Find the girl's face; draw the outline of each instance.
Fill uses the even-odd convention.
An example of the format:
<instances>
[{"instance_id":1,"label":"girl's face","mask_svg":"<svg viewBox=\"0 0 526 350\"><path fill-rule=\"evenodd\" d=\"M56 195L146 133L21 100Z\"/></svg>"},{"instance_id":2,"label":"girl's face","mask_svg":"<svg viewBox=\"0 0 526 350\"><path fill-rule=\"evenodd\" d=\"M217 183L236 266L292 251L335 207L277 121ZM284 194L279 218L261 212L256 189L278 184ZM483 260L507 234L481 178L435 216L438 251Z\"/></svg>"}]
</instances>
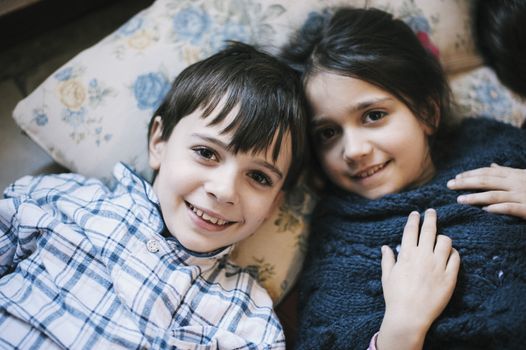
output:
<instances>
[{"instance_id":1,"label":"girl's face","mask_svg":"<svg viewBox=\"0 0 526 350\"><path fill-rule=\"evenodd\" d=\"M365 81L328 72L321 71L308 80L306 86L307 95L314 113L311 130L321 165L330 179L342 188L367 198L374 199L425 183L434 176L434 166L430 157L428 138L432 133L432 129L419 121L407 106L394 96L382 89Z\"/></svg>"}]
</instances>

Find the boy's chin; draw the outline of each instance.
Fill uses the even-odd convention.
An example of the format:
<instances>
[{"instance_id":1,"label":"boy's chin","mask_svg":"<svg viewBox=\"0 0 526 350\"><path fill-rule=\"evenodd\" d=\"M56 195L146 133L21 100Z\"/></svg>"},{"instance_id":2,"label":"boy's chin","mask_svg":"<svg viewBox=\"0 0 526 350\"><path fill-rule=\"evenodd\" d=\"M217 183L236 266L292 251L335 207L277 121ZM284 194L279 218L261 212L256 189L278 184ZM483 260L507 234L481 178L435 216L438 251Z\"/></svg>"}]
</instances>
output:
<instances>
[{"instance_id":1,"label":"boy's chin","mask_svg":"<svg viewBox=\"0 0 526 350\"><path fill-rule=\"evenodd\" d=\"M229 246L230 245L223 245L206 241L204 242L200 240L196 239L189 239L184 237L180 237L174 236L178 241L182 247L186 250L191 253L198 254L207 254L217 252Z\"/></svg>"}]
</instances>

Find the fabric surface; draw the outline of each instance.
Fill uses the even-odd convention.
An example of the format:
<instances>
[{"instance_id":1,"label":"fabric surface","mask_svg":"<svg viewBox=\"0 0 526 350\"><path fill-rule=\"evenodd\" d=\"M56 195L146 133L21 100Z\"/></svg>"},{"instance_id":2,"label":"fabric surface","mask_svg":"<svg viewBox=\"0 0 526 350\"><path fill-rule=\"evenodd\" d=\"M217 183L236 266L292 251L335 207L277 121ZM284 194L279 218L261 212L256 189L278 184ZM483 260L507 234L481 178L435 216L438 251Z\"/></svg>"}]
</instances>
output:
<instances>
[{"instance_id":1,"label":"fabric surface","mask_svg":"<svg viewBox=\"0 0 526 350\"><path fill-rule=\"evenodd\" d=\"M52 348L87 349L175 348L180 349L222 348L229 349L282 349L285 345L283 331L272 309L272 302L265 290L247 273L227 260L231 246L205 255L185 250L172 235L162 235L165 229L157 199L150 185L124 165L118 164L115 168L116 186L111 190L99 181L72 174L22 178L6 190L0 205L0 339L1 349L48 349Z\"/></svg>"},{"instance_id":2,"label":"fabric surface","mask_svg":"<svg viewBox=\"0 0 526 350\"><path fill-rule=\"evenodd\" d=\"M456 197L461 193L447 189L446 182L462 171L489 165L493 162L513 167L526 168L526 131L504 124L484 119L466 119L458 129L443 139L437 141L437 145L444 153L436 160L437 174L430 182L417 188L371 201L332 187L321 200L314 212L305 269L300 279L300 306L299 349L366 349L373 333L378 331L383 317L384 305L381 283L381 246L385 244L395 249L400 243L404 225L410 212L416 210L422 213L428 208L436 208L439 233L451 237L461 257L461 268L455 292L445 311L433 325L426 339L426 349L522 349L526 341L526 221L511 216L490 214L478 207L456 204Z\"/></svg>"},{"instance_id":3,"label":"fabric surface","mask_svg":"<svg viewBox=\"0 0 526 350\"><path fill-rule=\"evenodd\" d=\"M185 67L219 50L227 40L236 40L260 45L274 53L305 20L316 21L322 8L330 6L380 7L407 22L425 45L434 50L447 70L467 69L478 63L470 31L470 19L467 2L456 0L429 1L425 0L307 0L298 1L277 0L156 0L151 6L138 13L116 30L98 43L84 50L60 68L18 104L13 115L19 126L56 161L71 171L110 182L114 163L121 161L130 164L147 179L151 174L147 160L146 134L149 120L167 92L174 77ZM279 302L295 282L304 258L304 247L308 232L308 217L314 202L305 186L299 186L258 232L238 246L233 256L238 264L249 268L267 290L275 302Z\"/></svg>"},{"instance_id":4,"label":"fabric surface","mask_svg":"<svg viewBox=\"0 0 526 350\"><path fill-rule=\"evenodd\" d=\"M516 94L501 83L493 70L488 67L484 66L468 71L450 76L449 80L451 88L458 111L457 116L470 117L484 116L493 119L508 123L515 126L520 127L526 120L526 97L522 97Z\"/></svg>"}]
</instances>

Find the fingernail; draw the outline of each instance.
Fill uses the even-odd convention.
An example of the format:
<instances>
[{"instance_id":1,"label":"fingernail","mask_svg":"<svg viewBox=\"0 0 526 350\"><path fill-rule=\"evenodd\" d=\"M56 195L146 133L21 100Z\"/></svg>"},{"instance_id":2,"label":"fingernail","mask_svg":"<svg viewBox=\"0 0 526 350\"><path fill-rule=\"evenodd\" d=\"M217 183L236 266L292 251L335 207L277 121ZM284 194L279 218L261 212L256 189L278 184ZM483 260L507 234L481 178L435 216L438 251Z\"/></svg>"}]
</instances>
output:
<instances>
[{"instance_id":1,"label":"fingernail","mask_svg":"<svg viewBox=\"0 0 526 350\"><path fill-rule=\"evenodd\" d=\"M413 211L409 214L412 216L419 216L419 213L417 211Z\"/></svg>"},{"instance_id":2,"label":"fingernail","mask_svg":"<svg viewBox=\"0 0 526 350\"><path fill-rule=\"evenodd\" d=\"M465 203L466 201L466 197L462 195L457 197L457 202L460 203Z\"/></svg>"},{"instance_id":3,"label":"fingernail","mask_svg":"<svg viewBox=\"0 0 526 350\"><path fill-rule=\"evenodd\" d=\"M381 251L383 255L384 254L386 250L386 246L385 245L381 247Z\"/></svg>"},{"instance_id":4,"label":"fingernail","mask_svg":"<svg viewBox=\"0 0 526 350\"><path fill-rule=\"evenodd\" d=\"M430 208L426 210L427 215L428 214L433 213L436 211L432 208Z\"/></svg>"},{"instance_id":5,"label":"fingernail","mask_svg":"<svg viewBox=\"0 0 526 350\"><path fill-rule=\"evenodd\" d=\"M447 185L448 187L453 186L455 185L455 181L453 178L451 181L450 179L447 183Z\"/></svg>"},{"instance_id":6,"label":"fingernail","mask_svg":"<svg viewBox=\"0 0 526 350\"><path fill-rule=\"evenodd\" d=\"M487 206L480 208L485 211L489 210L488 209L488 207Z\"/></svg>"}]
</instances>

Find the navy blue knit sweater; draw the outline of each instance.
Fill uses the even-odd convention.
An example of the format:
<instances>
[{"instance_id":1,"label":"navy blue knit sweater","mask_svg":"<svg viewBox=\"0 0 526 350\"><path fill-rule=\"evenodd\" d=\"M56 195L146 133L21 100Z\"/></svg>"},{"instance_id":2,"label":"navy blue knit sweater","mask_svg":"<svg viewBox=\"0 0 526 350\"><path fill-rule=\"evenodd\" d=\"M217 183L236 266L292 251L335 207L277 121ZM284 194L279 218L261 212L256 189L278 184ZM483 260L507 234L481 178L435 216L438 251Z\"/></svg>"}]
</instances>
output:
<instances>
[{"instance_id":1,"label":"navy blue knit sweater","mask_svg":"<svg viewBox=\"0 0 526 350\"><path fill-rule=\"evenodd\" d=\"M437 209L439 233L452 237L454 246L459 251L462 262L457 285L452 299L441 316L433 325L426 339L426 349L523 349L526 343L526 221L510 216L489 214L478 207L456 204L456 198L461 192L447 189L446 182L462 171L487 166L493 162L517 168L526 168L526 131L486 119L466 120L446 138L437 142L436 146L445 151L435 159L437 173L433 180L421 187L375 200L368 200L335 188L329 188L314 212L308 253L303 274L300 280L300 326L297 347L301 349L366 349L373 334L378 331L384 314L384 304L381 285L380 248L384 243L394 248L400 243L403 229L409 213L414 210L423 213L428 207Z\"/></svg>"}]
</instances>

